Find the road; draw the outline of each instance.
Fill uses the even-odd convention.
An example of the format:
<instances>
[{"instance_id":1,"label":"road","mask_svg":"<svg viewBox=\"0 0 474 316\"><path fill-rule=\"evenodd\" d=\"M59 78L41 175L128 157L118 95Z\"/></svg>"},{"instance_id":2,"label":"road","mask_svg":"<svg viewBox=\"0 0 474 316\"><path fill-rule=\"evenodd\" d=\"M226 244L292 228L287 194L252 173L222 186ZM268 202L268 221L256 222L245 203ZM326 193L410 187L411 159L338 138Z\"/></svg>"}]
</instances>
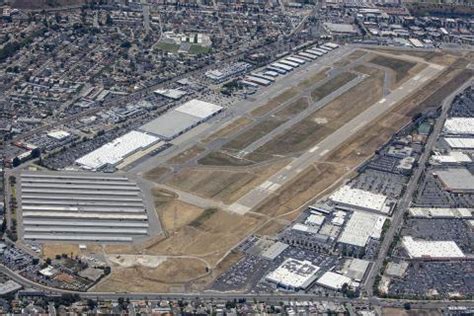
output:
<instances>
[{"instance_id":1,"label":"road","mask_svg":"<svg viewBox=\"0 0 474 316\"><path fill-rule=\"evenodd\" d=\"M280 293L274 294L257 293L253 294L229 293L218 292L174 293L155 293L151 292L143 293L135 293L121 292L117 293L103 292L81 292L57 289L53 288L33 282L21 276L4 266L0 264L0 272L5 274L13 280L20 284L25 288L30 288L43 291L48 294L77 294L82 298L86 298L108 300L116 300L119 298L128 298L132 300L140 300L144 299L153 300L168 300L193 299L198 298L202 300L211 300L215 302L225 302L231 300L245 299L250 300L264 301L268 303L278 303L282 301L324 301L342 304L349 302L354 305L368 305L386 307L403 307L403 304L409 302L412 308L421 308L426 309L439 308L449 306L459 306L474 307L474 301L467 301L417 300L367 298L360 298L352 299L340 296L334 297L319 296L312 294L284 294Z\"/></svg>"},{"instance_id":2,"label":"road","mask_svg":"<svg viewBox=\"0 0 474 316\"><path fill-rule=\"evenodd\" d=\"M400 232L403 222L403 218L409 207L415 192L418 187L418 183L421 176L426 167L426 164L431 154L431 151L441 131L452 102L456 94L465 89L471 82L467 82L444 100L442 104L442 111L428 139L423 152L418 162L418 166L415 170L408 184L405 192L403 196L399 201L396 211L393 214L391 224L383 239L377 258L373 265L372 265L365 282L365 288L369 297L374 296L373 287L377 276L380 272L384 261L387 257L390 246L392 244L394 237Z\"/></svg>"},{"instance_id":3,"label":"road","mask_svg":"<svg viewBox=\"0 0 474 316\"><path fill-rule=\"evenodd\" d=\"M390 109L397 104L408 95L422 86L430 79L435 77L443 68L438 67L434 67L430 65L424 69L414 77L404 83L397 89L374 104L313 147L269 178L262 184L249 192L229 207L230 210L240 214L244 214L257 206L273 194L286 183L293 179L310 165L320 160L327 154L339 146L372 121Z\"/></svg>"}]
</instances>

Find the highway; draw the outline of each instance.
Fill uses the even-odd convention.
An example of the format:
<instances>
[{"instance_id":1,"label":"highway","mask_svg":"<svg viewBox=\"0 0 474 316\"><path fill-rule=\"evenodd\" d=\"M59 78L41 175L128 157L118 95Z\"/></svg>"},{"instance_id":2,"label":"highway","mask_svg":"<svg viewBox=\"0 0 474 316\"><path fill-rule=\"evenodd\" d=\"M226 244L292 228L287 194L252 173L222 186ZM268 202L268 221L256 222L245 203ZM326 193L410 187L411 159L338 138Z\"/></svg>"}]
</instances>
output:
<instances>
[{"instance_id":1,"label":"highway","mask_svg":"<svg viewBox=\"0 0 474 316\"><path fill-rule=\"evenodd\" d=\"M381 99L313 147L269 178L263 183L249 192L233 204L229 206L230 210L240 214L244 214L257 206L270 196L275 193L286 183L293 179L310 165L320 160L331 151L335 149L342 144L368 124L397 104L412 92L418 89L431 79L435 77L442 69L441 67L435 67L430 65L424 69L417 75L404 83L390 94Z\"/></svg>"}]
</instances>

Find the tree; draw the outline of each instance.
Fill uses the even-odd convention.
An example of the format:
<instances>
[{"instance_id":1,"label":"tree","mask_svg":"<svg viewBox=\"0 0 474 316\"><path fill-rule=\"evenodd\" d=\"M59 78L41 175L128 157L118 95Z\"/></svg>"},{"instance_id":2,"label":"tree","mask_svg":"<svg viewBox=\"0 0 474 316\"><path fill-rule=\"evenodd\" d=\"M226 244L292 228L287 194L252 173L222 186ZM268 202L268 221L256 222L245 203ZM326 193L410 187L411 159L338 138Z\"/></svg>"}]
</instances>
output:
<instances>
[{"instance_id":1,"label":"tree","mask_svg":"<svg viewBox=\"0 0 474 316\"><path fill-rule=\"evenodd\" d=\"M404 309L406 310L410 310L411 308L411 304L407 302L408 303L404 303Z\"/></svg>"},{"instance_id":2,"label":"tree","mask_svg":"<svg viewBox=\"0 0 474 316\"><path fill-rule=\"evenodd\" d=\"M21 164L21 160L17 157L15 157L12 161L12 166L15 167L19 166Z\"/></svg>"}]
</instances>

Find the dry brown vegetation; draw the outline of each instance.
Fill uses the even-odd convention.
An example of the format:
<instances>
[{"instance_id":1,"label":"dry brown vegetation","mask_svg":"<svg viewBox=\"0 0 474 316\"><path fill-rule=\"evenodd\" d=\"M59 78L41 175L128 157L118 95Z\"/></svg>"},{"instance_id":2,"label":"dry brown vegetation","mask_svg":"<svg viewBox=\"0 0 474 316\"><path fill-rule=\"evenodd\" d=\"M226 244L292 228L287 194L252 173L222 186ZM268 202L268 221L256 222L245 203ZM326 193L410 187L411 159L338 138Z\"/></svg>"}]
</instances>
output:
<instances>
[{"instance_id":1,"label":"dry brown vegetation","mask_svg":"<svg viewBox=\"0 0 474 316\"><path fill-rule=\"evenodd\" d=\"M240 117L216 132L211 135L203 141L202 142L206 144L211 142L217 139L224 138L244 128L252 123L253 121L248 118L244 117Z\"/></svg>"},{"instance_id":2,"label":"dry brown vegetation","mask_svg":"<svg viewBox=\"0 0 474 316\"><path fill-rule=\"evenodd\" d=\"M195 145L171 158L168 162L170 164L182 164L196 157L203 152L204 152L205 148L203 146L199 145Z\"/></svg>"},{"instance_id":3,"label":"dry brown vegetation","mask_svg":"<svg viewBox=\"0 0 474 316\"><path fill-rule=\"evenodd\" d=\"M247 156L248 160L259 161L263 161L271 158L275 155L285 155L297 153L307 149L313 146L339 128L382 97L383 93L383 82L384 76L383 71L373 69L374 75L366 79L329 103L325 106L297 124L285 133L276 137Z\"/></svg>"},{"instance_id":4,"label":"dry brown vegetation","mask_svg":"<svg viewBox=\"0 0 474 316\"><path fill-rule=\"evenodd\" d=\"M208 168L192 168L184 169L166 181L167 185L183 191L191 192L196 195L212 199L223 202L227 204L234 202L253 188L261 183L270 176L287 164L287 161L282 160L274 163L255 167L218 169Z\"/></svg>"}]
</instances>

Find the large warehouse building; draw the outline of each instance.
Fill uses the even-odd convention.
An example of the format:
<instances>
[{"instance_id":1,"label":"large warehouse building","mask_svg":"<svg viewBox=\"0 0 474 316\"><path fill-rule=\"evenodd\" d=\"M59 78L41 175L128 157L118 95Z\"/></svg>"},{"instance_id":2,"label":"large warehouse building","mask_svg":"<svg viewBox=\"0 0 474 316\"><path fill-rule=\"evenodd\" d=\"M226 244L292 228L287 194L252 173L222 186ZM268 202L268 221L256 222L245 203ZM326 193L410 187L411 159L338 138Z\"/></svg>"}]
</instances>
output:
<instances>
[{"instance_id":1,"label":"large warehouse building","mask_svg":"<svg viewBox=\"0 0 474 316\"><path fill-rule=\"evenodd\" d=\"M330 196L330 200L334 202L338 208L346 210L361 210L366 211L379 212L384 214L388 214L391 212L392 206L391 204L385 195L373 193L368 191L363 190L350 187L349 185L345 185L335 192Z\"/></svg>"},{"instance_id":2,"label":"large warehouse building","mask_svg":"<svg viewBox=\"0 0 474 316\"><path fill-rule=\"evenodd\" d=\"M48 241L97 242L131 242L135 238L147 236L149 227L148 218L148 209L152 207L145 201L143 193L136 183L124 176L108 175L101 175L72 172L68 173L42 172L23 172L18 187L21 197L20 201L23 239L27 240Z\"/></svg>"},{"instance_id":3,"label":"large warehouse building","mask_svg":"<svg viewBox=\"0 0 474 316\"><path fill-rule=\"evenodd\" d=\"M136 131L132 131L112 141L76 160L76 163L85 169L92 170L100 169L106 165L111 165L115 166L122 162L126 158L139 151L145 150L151 146L160 143L160 139L158 137L141 132ZM163 145L166 143L162 142L161 143Z\"/></svg>"},{"instance_id":4,"label":"large warehouse building","mask_svg":"<svg viewBox=\"0 0 474 316\"><path fill-rule=\"evenodd\" d=\"M413 237L409 236L404 236L402 240L402 244L408 255L412 259L442 260L453 259L464 259L465 255L464 254L454 241L444 241L418 240L413 239Z\"/></svg>"},{"instance_id":5,"label":"large warehouse building","mask_svg":"<svg viewBox=\"0 0 474 316\"><path fill-rule=\"evenodd\" d=\"M194 99L170 111L150 122L140 127L140 130L146 132L153 134L165 140L170 140L182 134L210 118L223 110L222 106Z\"/></svg>"},{"instance_id":6,"label":"large warehouse building","mask_svg":"<svg viewBox=\"0 0 474 316\"><path fill-rule=\"evenodd\" d=\"M384 222L386 218L381 215L373 214L360 211L355 211L352 215L345 227L338 240L339 243L350 245L357 247L364 248L367 244L370 238L376 239L380 238Z\"/></svg>"},{"instance_id":7,"label":"large warehouse building","mask_svg":"<svg viewBox=\"0 0 474 316\"><path fill-rule=\"evenodd\" d=\"M289 290L303 290L309 287L316 279L316 274L320 268L314 265L309 261L302 261L292 258L288 258L275 270L268 274L265 279L269 282L275 283L279 286Z\"/></svg>"}]
</instances>

